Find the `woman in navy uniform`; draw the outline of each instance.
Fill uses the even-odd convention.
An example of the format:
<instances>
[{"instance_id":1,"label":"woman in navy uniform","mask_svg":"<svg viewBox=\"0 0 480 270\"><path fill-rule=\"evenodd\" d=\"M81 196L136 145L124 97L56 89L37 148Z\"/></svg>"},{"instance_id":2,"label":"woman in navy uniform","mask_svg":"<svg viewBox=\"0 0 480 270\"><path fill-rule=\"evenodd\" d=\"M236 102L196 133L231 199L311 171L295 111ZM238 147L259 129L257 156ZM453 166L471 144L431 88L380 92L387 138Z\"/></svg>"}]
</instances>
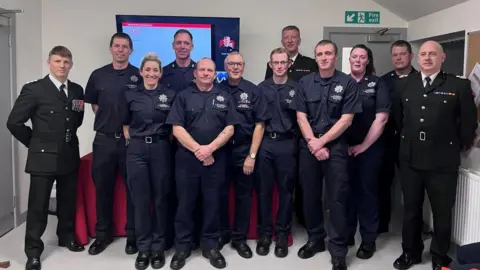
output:
<instances>
[{"instance_id":1,"label":"woman in navy uniform","mask_svg":"<svg viewBox=\"0 0 480 270\"><path fill-rule=\"evenodd\" d=\"M348 226L350 234L350 243L354 243L354 238L357 228L357 222L359 223L362 242L355 256L362 259L368 259L372 257L376 249L375 241L377 237L378 223L378 176L383 154L385 148L383 140L379 139L388 120L391 103L389 90L384 81L373 75L374 68L372 51L362 43L353 47L350 54L351 77L357 82L357 87L362 105L362 112L355 115L352 125L347 131L347 142L349 146L349 176L351 191L349 195L348 218Z\"/></svg>"},{"instance_id":2,"label":"woman in navy uniform","mask_svg":"<svg viewBox=\"0 0 480 270\"><path fill-rule=\"evenodd\" d=\"M151 262L153 268L158 269L164 266L165 262L164 251L166 247L166 224L168 209L168 203L167 196L170 190L173 164L171 157L171 126L165 123L168 114L176 94L176 92L159 84L159 80L162 74L161 62L156 54L150 53L143 58L140 67L140 73L143 78L143 84L126 92L126 100L128 109L127 118L123 128L125 137L128 141L127 156L127 168L128 178L127 183L131 193L135 211L135 233L139 252L135 264L136 269L146 269ZM153 213L150 206L153 200Z\"/></svg>"}]
</instances>

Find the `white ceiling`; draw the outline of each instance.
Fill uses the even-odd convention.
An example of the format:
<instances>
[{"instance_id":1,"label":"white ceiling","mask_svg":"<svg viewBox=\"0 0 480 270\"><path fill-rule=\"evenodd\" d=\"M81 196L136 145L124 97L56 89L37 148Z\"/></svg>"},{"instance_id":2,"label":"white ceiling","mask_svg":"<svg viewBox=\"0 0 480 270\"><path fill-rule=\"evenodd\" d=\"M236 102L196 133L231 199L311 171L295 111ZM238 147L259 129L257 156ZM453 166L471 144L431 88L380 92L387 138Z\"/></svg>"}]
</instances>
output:
<instances>
[{"instance_id":1,"label":"white ceiling","mask_svg":"<svg viewBox=\"0 0 480 270\"><path fill-rule=\"evenodd\" d=\"M419 18L436 12L456 5L465 2L469 0L372 0L375 2L405 20L408 21L414 20Z\"/></svg>"}]
</instances>

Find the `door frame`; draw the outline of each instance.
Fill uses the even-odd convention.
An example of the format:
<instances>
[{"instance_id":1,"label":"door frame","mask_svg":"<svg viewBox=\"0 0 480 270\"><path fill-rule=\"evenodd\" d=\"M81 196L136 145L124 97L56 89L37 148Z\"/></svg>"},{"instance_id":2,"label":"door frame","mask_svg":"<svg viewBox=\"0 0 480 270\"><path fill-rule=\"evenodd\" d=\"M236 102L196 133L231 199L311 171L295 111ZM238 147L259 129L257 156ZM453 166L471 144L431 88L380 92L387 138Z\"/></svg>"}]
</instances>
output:
<instances>
[{"instance_id":1,"label":"door frame","mask_svg":"<svg viewBox=\"0 0 480 270\"><path fill-rule=\"evenodd\" d=\"M16 47L16 25L15 14L20 11L14 10L9 10L0 8L0 16L8 19L9 23L10 31L10 108L12 108L15 101L17 97L17 74L16 70L17 66ZM19 190L19 184L17 175L18 161L18 144L13 136L11 136L11 147L12 167L12 171L13 191L13 205L14 221L13 228L15 228L22 224L25 221L18 219L21 215L19 207L19 199L17 195L17 191Z\"/></svg>"},{"instance_id":2,"label":"door frame","mask_svg":"<svg viewBox=\"0 0 480 270\"><path fill-rule=\"evenodd\" d=\"M375 35L377 31L384 30L382 29L387 29L389 30L385 33L388 35L389 34L400 34L402 40L407 40L407 34L408 28L397 28L375 27L340 27L335 27L325 26L327 27L323 27L323 35L324 39L329 39L330 34L335 33L343 34L360 33L368 33L370 29L372 35Z\"/></svg>"}]
</instances>

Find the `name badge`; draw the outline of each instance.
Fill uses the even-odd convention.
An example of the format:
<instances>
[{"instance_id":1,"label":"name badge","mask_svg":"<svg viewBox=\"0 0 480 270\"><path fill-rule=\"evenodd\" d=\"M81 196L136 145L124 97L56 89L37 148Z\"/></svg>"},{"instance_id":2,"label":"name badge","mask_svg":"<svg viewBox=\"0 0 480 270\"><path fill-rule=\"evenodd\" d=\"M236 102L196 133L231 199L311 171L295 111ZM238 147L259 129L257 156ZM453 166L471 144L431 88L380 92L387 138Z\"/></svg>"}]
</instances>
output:
<instances>
[{"instance_id":1,"label":"name badge","mask_svg":"<svg viewBox=\"0 0 480 270\"><path fill-rule=\"evenodd\" d=\"M72 100L72 111L81 112L85 111L84 110L84 100L81 100L76 99Z\"/></svg>"}]
</instances>

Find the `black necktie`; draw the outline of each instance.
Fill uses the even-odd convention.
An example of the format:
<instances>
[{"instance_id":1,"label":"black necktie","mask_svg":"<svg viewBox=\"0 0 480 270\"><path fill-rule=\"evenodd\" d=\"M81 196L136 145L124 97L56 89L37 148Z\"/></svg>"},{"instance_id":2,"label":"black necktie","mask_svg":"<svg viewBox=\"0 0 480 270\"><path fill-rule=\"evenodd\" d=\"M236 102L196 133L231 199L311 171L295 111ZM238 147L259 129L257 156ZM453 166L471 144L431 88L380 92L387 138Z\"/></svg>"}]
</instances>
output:
<instances>
[{"instance_id":1,"label":"black necktie","mask_svg":"<svg viewBox=\"0 0 480 270\"><path fill-rule=\"evenodd\" d=\"M62 84L59 89L60 89L60 94L66 98L67 98L67 96L64 89L65 89L66 86L64 85L66 84Z\"/></svg>"},{"instance_id":2,"label":"black necktie","mask_svg":"<svg viewBox=\"0 0 480 270\"><path fill-rule=\"evenodd\" d=\"M425 80L426 81L425 88L425 92L428 92L430 90L431 86L431 79L430 77L426 77Z\"/></svg>"}]
</instances>

